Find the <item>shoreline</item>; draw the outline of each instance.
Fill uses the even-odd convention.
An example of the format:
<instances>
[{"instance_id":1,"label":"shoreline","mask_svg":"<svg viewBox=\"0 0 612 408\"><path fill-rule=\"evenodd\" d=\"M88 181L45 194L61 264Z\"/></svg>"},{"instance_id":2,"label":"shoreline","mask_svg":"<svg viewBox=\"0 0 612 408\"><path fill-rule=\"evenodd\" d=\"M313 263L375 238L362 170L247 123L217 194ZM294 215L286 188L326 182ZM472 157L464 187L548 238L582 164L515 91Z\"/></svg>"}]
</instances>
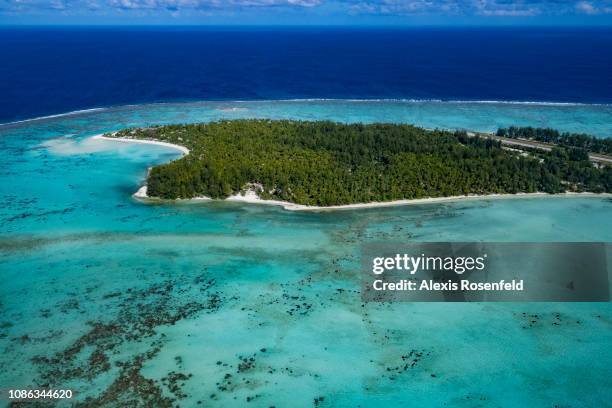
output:
<instances>
[{"instance_id":1,"label":"shoreline","mask_svg":"<svg viewBox=\"0 0 612 408\"><path fill-rule=\"evenodd\" d=\"M230 202L283 207L284 210L291 211L317 212L351 210L419 205L467 201L540 198L577 198L581 197L590 198L612 198L612 194L608 193L576 192L571 192L552 194L542 192L530 193L468 195L441 197L435 197L397 200L385 202L360 203L322 207L298 204L277 200L267 200L259 198L253 190L246 191L244 195L236 194L224 199L213 199L209 197L196 197L189 199L183 199L169 200L146 196L146 184L131 196L142 202L194 203L201 202Z\"/></svg>"},{"instance_id":2,"label":"shoreline","mask_svg":"<svg viewBox=\"0 0 612 408\"><path fill-rule=\"evenodd\" d=\"M612 193L599 193L585 192L579 193L571 192L551 194L543 192L530 193L465 195L442 197L434 197L398 200L383 202L360 203L329 206L324 207L299 204L277 200L267 200L260 198L252 188L242 193L235 194L224 199L214 199L205 196L186 199L167 200L148 196L146 183L131 196L141 202L183 202L187 203L206 202L231 202L277 206L289 211L310 211L314 212L379 208L414 205L467 201L548 197L568 198L573 197L605 197L612 198ZM99 134L91 138L130 143L151 144L175 149L186 155L190 152L186 147L166 142L150 140L109 137Z\"/></svg>"},{"instance_id":3,"label":"shoreline","mask_svg":"<svg viewBox=\"0 0 612 408\"><path fill-rule=\"evenodd\" d=\"M542 192L530 193L466 195L442 197L434 197L398 200L383 202L360 203L329 206L323 207L298 204L276 200L265 200L258 197L254 191L251 190L246 192L244 196L240 194L231 196L222 201L239 202L251 204L258 204L280 206L289 211L312 211L316 212L327 211L349 210L392 207L452 202L485 200L498 199L518 199L522 198L553 197L565 198L572 197L605 197L612 198L612 194L606 193L595 193L587 192L579 193L571 192L552 194Z\"/></svg>"},{"instance_id":4,"label":"shoreline","mask_svg":"<svg viewBox=\"0 0 612 408\"><path fill-rule=\"evenodd\" d=\"M113 137L108 137L103 134L99 134L91 137L94 139L101 139L111 141L116 141L125 143L129 143L148 144L161 146L171 148L179 151L183 153L183 156L189 154L190 150L183 146L166 142L152 140L140 139L123 138Z\"/></svg>"}]
</instances>

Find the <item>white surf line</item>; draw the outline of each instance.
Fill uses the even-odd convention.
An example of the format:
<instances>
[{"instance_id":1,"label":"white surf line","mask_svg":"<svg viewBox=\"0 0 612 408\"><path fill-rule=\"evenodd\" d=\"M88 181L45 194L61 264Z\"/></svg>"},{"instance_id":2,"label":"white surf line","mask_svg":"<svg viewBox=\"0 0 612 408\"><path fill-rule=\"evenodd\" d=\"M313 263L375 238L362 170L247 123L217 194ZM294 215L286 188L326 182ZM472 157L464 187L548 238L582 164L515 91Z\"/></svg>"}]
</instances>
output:
<instances>
[{"instance_id":1,"label":"white surf line","mask_svg":"<svg viewBox=\"0 0 612 408\"><path fill-rule=\"evenodd\" d=\"M99 107L93 108L71 111L63 113L55 114L30 118L8 122L0 123L0 126L6 126L24 123L58 118L70 116L74 116L93 112L106 110L108 108Z\"/></svg>"}]
</instances>

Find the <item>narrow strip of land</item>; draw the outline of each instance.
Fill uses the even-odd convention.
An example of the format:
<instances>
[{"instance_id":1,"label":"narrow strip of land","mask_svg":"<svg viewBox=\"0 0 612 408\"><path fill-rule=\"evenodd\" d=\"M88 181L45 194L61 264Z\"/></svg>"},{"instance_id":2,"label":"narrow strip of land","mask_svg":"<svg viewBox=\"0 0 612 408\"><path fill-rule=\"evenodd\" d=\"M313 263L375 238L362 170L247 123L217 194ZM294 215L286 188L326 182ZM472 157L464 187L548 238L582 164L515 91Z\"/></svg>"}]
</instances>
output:
<instances>
[{"instance_id":1,"label":"narrow strip of land","mask_svg":"<svg viewBox=\"0 0 612 408\"><path fill-rule=\"evenodd\" d=\"M181 152L185 155L189 154L190 150L186 147L181 145L161 141L140 139L132 138L110 137L101 134L91 137L94 139L101 139L111 141L115 141L129 143L133 143L148 144L162 146L170 148L177 150Z\"/></svg>"},{"instance_id":2,"label":"narrow strip of land","mask_svg":"<svg viewBox=\"0 0 612 408\"><path fill-rule=\"evenodd\" d=\"M271 200L261 199L254 191L250 190L242 194L236 194L223 200L226 201L278 206L290 211L305 211L318 212L344 210L348 210L367 209L414 205L420 205L440 203L448 203L460 201L508 199L554 197L587 197L610 198L612 194L606 193L593 193L587 192L577 193L571 192L552 194L542 192L528 193L467 195L440 197L434 197L411 199L397 200L382 202L359 203L342 205L324 206L304 205L278 200ZM204 197L188 200L189 201L205 200L210 198Z\"/></svg>"},{"instance_id":3,"label":"narrow strip of land","mask_svg":"<svg viewBox=\"0 0 612 408\"><path fill-rule=\"evenodd\" d=\"M524 139L517 139L498 136L492 133L470 131L466 133L470 136L477 136L487 138L501 142L504 145L518 147L531 148L546 151L551 151L553 148L559 146L554 144ZM589 153L589 159L592 161L597 163L612 164L612 156L598 153Z\"/></svg>"}]
</instances>

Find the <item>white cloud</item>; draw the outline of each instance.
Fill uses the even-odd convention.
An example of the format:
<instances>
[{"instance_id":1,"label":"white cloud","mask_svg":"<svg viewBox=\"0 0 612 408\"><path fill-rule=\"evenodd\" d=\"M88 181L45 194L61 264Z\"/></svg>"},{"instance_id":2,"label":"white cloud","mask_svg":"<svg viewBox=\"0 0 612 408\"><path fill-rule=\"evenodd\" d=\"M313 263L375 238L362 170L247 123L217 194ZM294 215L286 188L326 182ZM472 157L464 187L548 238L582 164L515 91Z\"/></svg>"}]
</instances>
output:
<instances>
[{"instance_id":1,"label":"white cloud","mask_svg":"<svg viewBox=\"0 0 612 408\"><path fill-rule=\"evenodd\" d=\"M576 3L576 10L581 13L588 14L599 14L599 10L597 10L597 8L587 1L583 1Z\"/></svg>"},{"instance_id":2,"label":"white cloud","mask_svg":"<svg viewBox=\"0 0 612 408\"><path fill-rule=\"evenodd\" d=\"M310 9L319 7L324 10L327 5L335 10L342 9L351 14L374 15L396 15L400 16L419 15L463 16L489 16L512 17L544 15L542 16L612 14L612 0L0 0L0 14L4 11L14 12L23 11L54 11L75 12L87 10L97 13L103 13L114 10L140 10L149 14L159 11L163 12L178 13L183 11L185 15L193 11L208 14L216 14L251 9Z\"/></svg>"},{"instance_id":3,"label":"white cloud","mask_svg":"<svg viewBox=\"0 0 612 408\"><path fill-rule=\"evenodd\" d=\"M595 7L590 3L586 1L582 1L577 3L575 7L577 11L586 14L597 14L597 11Z\"/></svg>"},{"instance_id":4,"label":"white cloud","mask_svg":"<svg viewBox=\"0 0 612 408\"><path fill-rule=\"evenodd\" d=\"M605 1L598 5L594 5L593 2L585 1L581 1L577 3L575 7L577 12L584 14L590 15L605 14L612 14L612 1Z\"/></svg>"},{"instance_id":5,"label":"white cloud","mask_svg":"<svg viewBox=\"0 0 612 408\"><path fill-rule=\"evenodd\" d=\"M475 10L475 14L486 16L534 16L542 13L544 9L548 6L546 1L539 2L519 1L509 1L511 2L492 0L478 0L473 3Z\"/></svg>"},{"instance_id":6,"label":"white cloud","mask_svg":"<svg viewBox=\"0 0 612 408\"><path fill-rule=\"evenodd\" d=\"M311 7L320 4L321 0L231 0L227 1L215 0L107 0L110 6L127 9L169 9L173 10L182 9L230 9L238 7L263 7L286 6Z\"/></svg>"},{"instance_id":7,"label":"white cloud","mask_svg":"<svg viewBox=\"0 0 612 408\"><path fill-rule=\"evenodd\" d=\"M516 16L557 15L580 13L587 14L599 14L612 9L612 0L596 0L575 2L562 0L340 0L340 2L348 5L349 10L353 13L395 15L419 15L428 14L498 16L505 16L509 17Z\"/></svg>"},{"instance_id":8,"label":"white cloud","mask_svg":"<svg viewBox=\"0 0 612 408\"><path fill-rule=\"evenodd\" d=\"M142 10L153 10L157 9L164 10L196 9L203 10L230 10L240 8L288 7L309 8L320 4L325 0L0 0L0 11L5 10L26 10L71 9L76 10L80 9L99 10L105 9Z\"/></svg>"},{"instance_id":9,"label":"white cloud","mask_svg":"<svg viewBox=\"0 0 612 408\"><path fill-rule=\"evenodd\" d=\"M379 1L355 1L351 2L350 9L354 12L360 12L372 14L394 14L407 15L430 14L454 14L502 16L527 16L540 14L541 11L537 4L530 2L495 0L392 0L381 0Z\"/></svg>"}]
</instances>

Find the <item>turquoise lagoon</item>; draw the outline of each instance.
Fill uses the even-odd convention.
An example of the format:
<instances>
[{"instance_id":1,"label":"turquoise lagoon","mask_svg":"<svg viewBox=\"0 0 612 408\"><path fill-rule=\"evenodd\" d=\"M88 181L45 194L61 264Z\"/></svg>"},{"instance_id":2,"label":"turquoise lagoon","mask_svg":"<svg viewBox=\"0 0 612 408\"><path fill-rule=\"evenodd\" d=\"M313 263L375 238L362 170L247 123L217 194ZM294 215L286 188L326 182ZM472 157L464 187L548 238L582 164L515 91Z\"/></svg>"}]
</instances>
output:
<instances>
[{"instance_id":1,"label":"turquoise lagoon","mask_svg":"<svg viewBox=\"0 0 612 408\"><path fill-rule=\"evenodd\" d=\"M369 101L270 101L140 105L97 110L0 126L0 236L0 387L52 387L74 389L77 401L111 407L138 401L149 406L169 404L184 406L458 406L472 407L577 406L608 406L612 385L612 309L609 303L466 303L362 304L359 292L359 251L363 243L386 241L612 241L612 202L605 198L538 198L476 201L339 212L293 213L274 207L217 202L145 205L131 199L150 166L179 157L176 151L160 147L91 140L88 136L129 126L249 117L407 122L429 127L493 130L498 126L522 124L588 132L604 137L612 135L612 108L608 105L570 105Z\"/></svg>"}]
</instances>

